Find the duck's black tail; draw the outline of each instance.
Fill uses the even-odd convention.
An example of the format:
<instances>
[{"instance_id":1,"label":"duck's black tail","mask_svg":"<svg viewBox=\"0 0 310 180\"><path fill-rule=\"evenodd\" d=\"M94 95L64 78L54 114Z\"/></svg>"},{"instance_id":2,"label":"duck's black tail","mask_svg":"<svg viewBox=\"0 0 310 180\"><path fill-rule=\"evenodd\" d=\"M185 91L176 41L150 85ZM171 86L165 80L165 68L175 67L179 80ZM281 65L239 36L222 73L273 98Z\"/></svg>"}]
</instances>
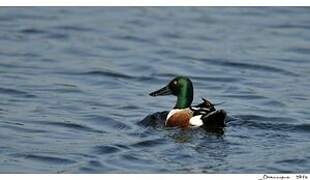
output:
<instances>
[{"instance_id":1,"label":"duck's black tail","mask_svg":"<svg viewBox=\"0 0 310 180\"><path fill-rule=\"evenodd\" d=\"M212 128L220 128L225 127L225 123L226 113L225 111L221 109L222 110L217 110L210 113L202 116L202 118L201 118L205 127Z\"/></svg>"}]
</instances>

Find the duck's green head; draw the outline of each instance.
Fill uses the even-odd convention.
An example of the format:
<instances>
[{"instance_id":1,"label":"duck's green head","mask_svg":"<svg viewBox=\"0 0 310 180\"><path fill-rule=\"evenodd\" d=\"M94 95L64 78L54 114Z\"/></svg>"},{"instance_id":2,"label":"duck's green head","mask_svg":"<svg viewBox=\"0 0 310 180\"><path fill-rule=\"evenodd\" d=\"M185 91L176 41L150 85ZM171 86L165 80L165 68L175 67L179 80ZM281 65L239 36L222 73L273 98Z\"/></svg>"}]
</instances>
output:
<instances>
[{"instance_id":1,"label":"duck's green head","mask_svg":"<svg viewBox=\"0 0 310 180\"><path fill-rule=\"evenodd\" d=\"M149 94L151 96L158 96L169 95L173 95L177 96L177 102L174 108L181 109L186 108L190 106L193 100L193 86L191 80L188 78L183 76L179 76L174 79L166 86L160 89Z\"/></svg>"}]
</instances>

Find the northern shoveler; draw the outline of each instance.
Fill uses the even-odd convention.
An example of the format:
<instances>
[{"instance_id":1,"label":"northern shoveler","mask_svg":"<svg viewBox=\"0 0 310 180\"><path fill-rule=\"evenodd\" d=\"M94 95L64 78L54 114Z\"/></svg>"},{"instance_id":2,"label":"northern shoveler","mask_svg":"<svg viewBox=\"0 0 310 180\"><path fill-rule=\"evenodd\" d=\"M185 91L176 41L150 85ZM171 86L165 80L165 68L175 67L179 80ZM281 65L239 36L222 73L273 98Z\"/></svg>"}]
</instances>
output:
<instances>
[{"instance_id":1,"label":"northern shoveler","mask_svg":"<svg viewBox=\"0 0 310 180\"><path fill-rule=\"evenodd\" d=\"M172 95L177 96L177 100L176 104L172 110L168 114L166 118L165 125L167 127L176 127L185 128L194 127L198 127L203 126L201 127L211 128L215 127L216 128L225 126L225 122L226 112L223 110L216 110L213 104L209 101L203 98L203 102L195 106L191 106L193 99L193 86L191 80L188 78L183 76L179 76L174 79L166 86L160 89L149 94L151 96L155 96Z\"/></svg>"}]
</instances>

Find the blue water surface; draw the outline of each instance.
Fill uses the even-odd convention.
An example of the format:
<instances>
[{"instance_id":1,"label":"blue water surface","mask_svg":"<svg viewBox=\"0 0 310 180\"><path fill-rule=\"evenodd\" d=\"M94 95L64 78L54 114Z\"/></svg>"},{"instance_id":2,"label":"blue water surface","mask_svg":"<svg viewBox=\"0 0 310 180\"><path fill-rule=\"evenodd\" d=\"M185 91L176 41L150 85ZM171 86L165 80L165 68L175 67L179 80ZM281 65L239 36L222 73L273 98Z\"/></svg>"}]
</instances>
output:
<instances>
[{"instance_id":1,"label":"blue water surface","mask_svg":"<svg viewBox=\"0 0 310 180\"><path fill-rule=\"evenodd\" d=\"M1 7L0 12L0 173L308 173L310 169L310 112L310 8L274 7L255 8L205 7L86 7L82 8L72 7ZM171 109L175 102L175 97L149 97L148 93L165 85L177 75L185 75L192 79L195 89L194 104L200 103L202 96L221 105L217 107L227 110L229 121L223 135L216 135L200 129L187 130L147 127L139 125L140 121L150 114Z\"/></svg>"}]
</instances>

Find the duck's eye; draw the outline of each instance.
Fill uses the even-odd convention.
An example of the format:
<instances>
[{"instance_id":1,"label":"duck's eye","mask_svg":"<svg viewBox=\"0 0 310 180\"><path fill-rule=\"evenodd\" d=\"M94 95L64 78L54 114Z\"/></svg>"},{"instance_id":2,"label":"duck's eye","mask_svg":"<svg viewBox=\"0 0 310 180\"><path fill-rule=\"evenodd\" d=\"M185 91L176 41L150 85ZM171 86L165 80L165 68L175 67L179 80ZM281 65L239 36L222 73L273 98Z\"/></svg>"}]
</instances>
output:
<instances>
[{"instance_id":1,"label":"duck's eye","mask_svg":"<svg viewBox=\"0 0 310 180\"><path fill-rule=\"evenodd\" d=\"M172 84L177 85L178 82L176 80L172 82L174 83Z\"/></svg>"}]
</instances>

